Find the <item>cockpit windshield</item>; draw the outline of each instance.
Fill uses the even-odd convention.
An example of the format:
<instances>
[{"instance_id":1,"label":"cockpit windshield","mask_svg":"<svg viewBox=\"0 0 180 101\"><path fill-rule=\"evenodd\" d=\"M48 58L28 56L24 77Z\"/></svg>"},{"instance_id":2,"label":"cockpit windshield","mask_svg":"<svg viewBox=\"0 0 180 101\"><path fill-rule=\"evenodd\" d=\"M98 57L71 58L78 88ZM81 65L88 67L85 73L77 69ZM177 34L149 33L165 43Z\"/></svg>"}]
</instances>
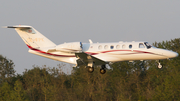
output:
<instances>
[{"instance_id":1,"label":"cockpit windshield","mask_svg":"<svg viewBox=\"0 0 180 101\"><path fill-rule=\"evenodd\" d=\"M147 42L144 42L145 46L146 44L147 49L151 48L153 46L151 45Z\"/></svg>"}]
</instances>

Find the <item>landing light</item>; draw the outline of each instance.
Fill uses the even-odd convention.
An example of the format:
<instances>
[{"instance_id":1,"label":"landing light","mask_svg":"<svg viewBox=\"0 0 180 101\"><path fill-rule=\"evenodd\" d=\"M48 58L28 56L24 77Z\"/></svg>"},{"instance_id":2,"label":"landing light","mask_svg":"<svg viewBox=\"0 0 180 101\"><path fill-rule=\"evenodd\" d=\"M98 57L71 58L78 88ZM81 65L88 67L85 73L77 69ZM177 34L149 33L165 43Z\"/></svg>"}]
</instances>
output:
<instances>
[{"instance_id":1,"label":"landing light","mask_svg":"<svg viewBox=\"0 0 180 101\"><path fill-rule=\"evenodd\" d=\"M73 58L68 59L72 62L74 61Z\"/></svg>"}]
</instances>

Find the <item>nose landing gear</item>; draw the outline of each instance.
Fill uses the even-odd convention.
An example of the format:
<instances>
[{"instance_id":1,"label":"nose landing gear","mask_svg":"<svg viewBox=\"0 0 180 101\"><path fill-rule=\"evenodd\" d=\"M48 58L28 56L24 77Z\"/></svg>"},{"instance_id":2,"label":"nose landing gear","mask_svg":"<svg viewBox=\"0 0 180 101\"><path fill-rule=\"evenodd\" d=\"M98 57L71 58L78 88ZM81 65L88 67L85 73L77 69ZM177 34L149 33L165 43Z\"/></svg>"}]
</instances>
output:
<instances>
[{"instance_id":1,"label":"nose landing gear","mask_svg":"<svg viewBox=\"0 0 180 101\"><path fill-rule=\"evenodd\" d=\"M159 61L158 66L158 68L162 68L162 66Z\"/></svg>"},{"instance_id":2,"label":"nose landing gear","mask_svg":"<svg viewBox=\"0 0 180 101\"><path fill-rule=\"evenodd\" d=\"M158 67L159 69L163 67L162 66L159 60L158 63Z\"/></svg>"}]
</instances>

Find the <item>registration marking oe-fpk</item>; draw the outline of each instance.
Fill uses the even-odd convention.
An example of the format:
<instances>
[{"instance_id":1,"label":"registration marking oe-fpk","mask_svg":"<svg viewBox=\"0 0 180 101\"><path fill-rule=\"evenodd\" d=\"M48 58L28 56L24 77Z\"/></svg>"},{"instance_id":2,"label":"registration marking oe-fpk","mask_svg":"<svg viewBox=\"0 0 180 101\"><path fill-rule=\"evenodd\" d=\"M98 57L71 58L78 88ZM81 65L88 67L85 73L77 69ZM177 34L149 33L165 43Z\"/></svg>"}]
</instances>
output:
<instances>
[{"instance_id":1,"label":"registration marking oe-fpk","mask_svg":"<svg viewBox=\"0 0 180 101\"><path fill-rule=\"evenodd\" d=\"M44 40L44 38L33 38L35 39L30 38L26 40L28 41L26 42L43 42Z\"/></svg>"}]
</instances>

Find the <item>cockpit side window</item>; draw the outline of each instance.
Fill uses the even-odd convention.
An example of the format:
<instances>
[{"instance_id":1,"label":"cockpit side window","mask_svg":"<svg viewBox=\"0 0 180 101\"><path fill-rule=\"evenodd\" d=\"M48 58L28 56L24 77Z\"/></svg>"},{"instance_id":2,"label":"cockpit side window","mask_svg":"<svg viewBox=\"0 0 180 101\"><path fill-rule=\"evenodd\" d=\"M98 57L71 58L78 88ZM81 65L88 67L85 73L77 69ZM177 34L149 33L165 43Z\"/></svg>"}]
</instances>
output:
<instances>
[{"instance_id":1,"label":"cockpit side window","mask_svg":"<svg viewBox=\"0 0 180 101\"><path fill-rule=\"evenodd\" d=\"M139 43L139 48L145 48L144 44L143 43Z\"/></svg>"},{"instance_id":2,"label":"cockpit side window","mask_svg":"<svg viewBox=\"0 0 180 101\"><path fill-rule=\"evenodd\" d=\"M147 49L151 48L152 47L149 43L148 45L148 42L144 42L145 46L146 44Z\"/></svg>"}]
</instances>

